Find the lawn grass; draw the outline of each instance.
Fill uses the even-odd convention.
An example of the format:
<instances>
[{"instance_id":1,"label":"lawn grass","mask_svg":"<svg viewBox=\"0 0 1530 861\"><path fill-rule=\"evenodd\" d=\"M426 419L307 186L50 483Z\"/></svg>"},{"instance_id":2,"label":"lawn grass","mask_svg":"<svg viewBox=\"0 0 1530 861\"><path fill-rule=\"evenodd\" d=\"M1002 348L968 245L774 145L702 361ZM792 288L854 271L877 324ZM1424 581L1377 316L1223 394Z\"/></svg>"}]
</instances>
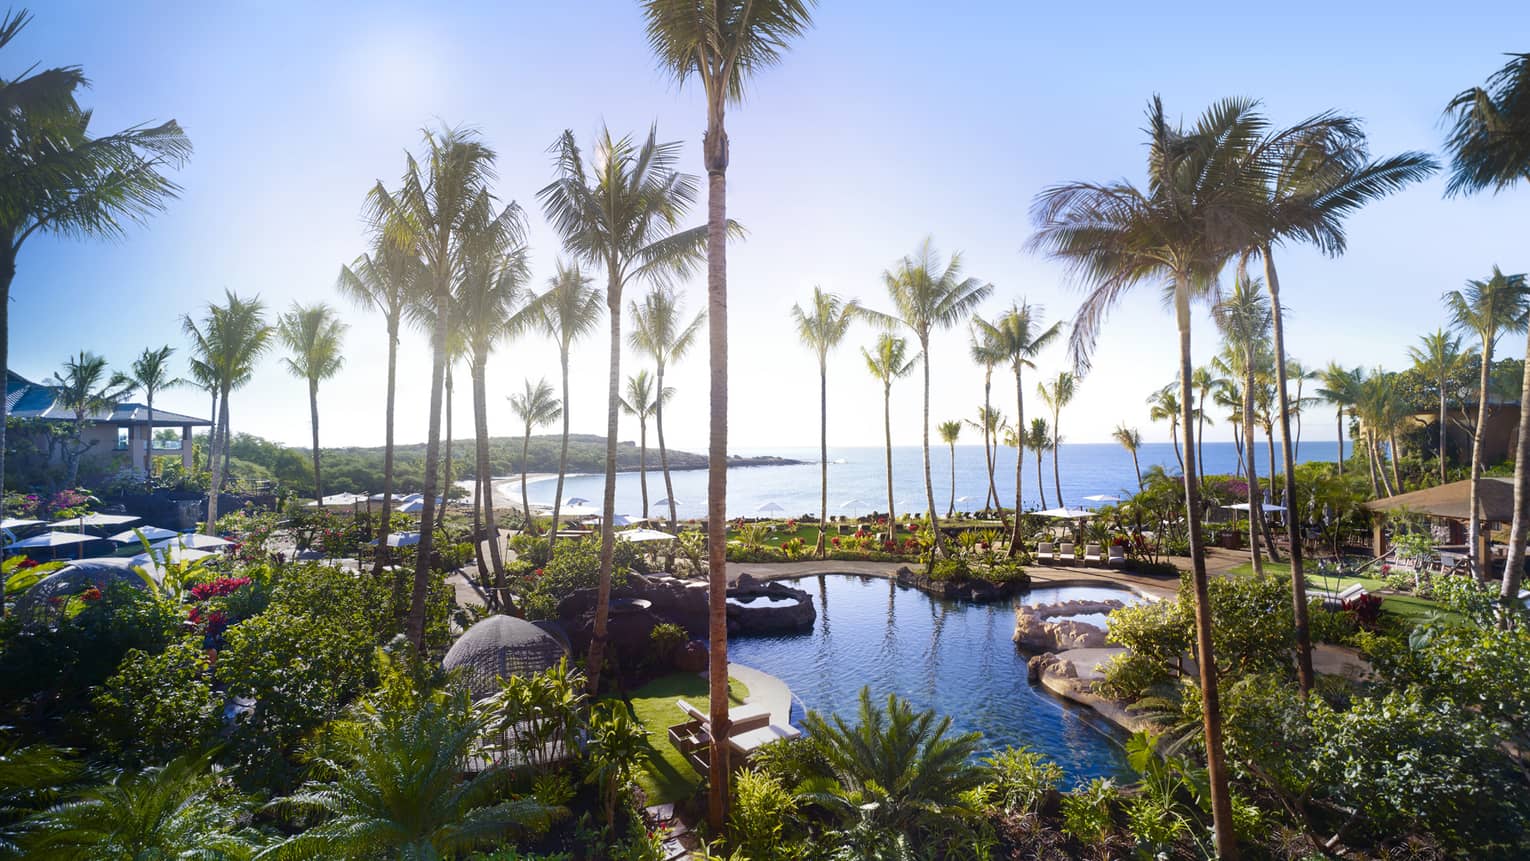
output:
<instances>
[{"instance_id":1,"label":"lawn grass","mask_svg":"<svg viewBox=\"0 0 1530 861\"><path fill-rule=\"evenodd\" d=\"M701 778L667 739L667 727L682 721L684 716L676 706L676 699L685 698L703 711L707 709L708 681L695 673L675 673L652 681L631 693L629 699L634 714L648 731L648 744L653 757L637 779L650 804L673 802L692 796ZM741 704L748 693L747 687L736 679L729 678L729 697L734 704Z\"/></svg>"},{"instance_id":2,"label":"lawn grass","mask_svg":"<svg viewBox=\"0 0 1530 861\"><path fill-rule=\"evenodd\" d=\"M1382 595L1382 610L1397 617L1410 626L1435 613L1441 613L1450 618L1457 615L1446 610L1432 600L1411 595ZM1390 587L1385 581L1376 578L1351 576L1343 577L1325 577L1308 575L1305 579L1309 588L1339 591L1355 583L1363 585L1366 590L1373 593ZM1288 578L1290 574L1290 564L1265 561L1263 566L1267 574ZM1230 575L1245 576L1253 573L1251 563L1245 563L1227 571Z\"/></svg>"}]
</instances>

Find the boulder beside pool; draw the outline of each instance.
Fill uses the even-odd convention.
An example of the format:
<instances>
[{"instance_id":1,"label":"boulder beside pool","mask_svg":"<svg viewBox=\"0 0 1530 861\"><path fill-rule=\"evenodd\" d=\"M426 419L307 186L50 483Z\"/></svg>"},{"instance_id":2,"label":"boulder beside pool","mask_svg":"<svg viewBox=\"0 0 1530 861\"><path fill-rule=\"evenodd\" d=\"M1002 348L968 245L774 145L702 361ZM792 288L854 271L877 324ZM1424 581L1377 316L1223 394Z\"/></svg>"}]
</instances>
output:
<instances>
[{"instance_id":1,"label":"boulder beside pool","mask_svg":"<svg viewBox=\"0 0 1530 861\"><path fill-rule=\"evenodd\" d=\"M1052 652L1084 648L1098 648L1106 645L1106 631L1098 626L1078 621L1068 617L1109 613L1125 606L1124 602L1117 600L1073 600L1053 604L1021 605L1016 608L1016 625L1012 640L1026 652Z\"/></svg>"}]
</instances>

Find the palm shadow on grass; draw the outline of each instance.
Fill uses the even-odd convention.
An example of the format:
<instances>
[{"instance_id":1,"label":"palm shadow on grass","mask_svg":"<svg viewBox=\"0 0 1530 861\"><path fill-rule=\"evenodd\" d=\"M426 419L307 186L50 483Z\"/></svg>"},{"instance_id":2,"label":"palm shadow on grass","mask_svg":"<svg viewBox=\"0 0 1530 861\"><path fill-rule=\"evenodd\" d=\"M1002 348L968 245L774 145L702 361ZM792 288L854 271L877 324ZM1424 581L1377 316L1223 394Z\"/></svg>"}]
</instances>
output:
<instances>
[{"instance_id":1,"label":"palm shadow on grass","mask_svg":"<svg viewBox=\"0 0 1530 861\"><path fill-rule=\"evenodd\" d=\"M675 703L683 697L705 712L707 706L708 682L704 677L693 673L675 673L654 680L629 693L626 702L631 713L648 730L647 745L652 757L639 776L638 782L646 794L649 805L677 801L693 795L700 782L700 777L679 752L668 742L667 731L669 726L682 722L686 718ZM730 701L737 706L748 694L748 688L737 680L729 678Z\"/></svg>"}]
</instances>

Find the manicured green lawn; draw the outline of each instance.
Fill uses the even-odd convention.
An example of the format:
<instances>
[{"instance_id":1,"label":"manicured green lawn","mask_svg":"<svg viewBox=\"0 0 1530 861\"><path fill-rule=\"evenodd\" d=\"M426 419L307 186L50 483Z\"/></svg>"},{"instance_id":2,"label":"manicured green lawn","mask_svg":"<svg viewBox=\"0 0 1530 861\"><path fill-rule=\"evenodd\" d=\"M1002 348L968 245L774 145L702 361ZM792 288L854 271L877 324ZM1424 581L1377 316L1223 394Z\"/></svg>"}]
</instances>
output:
<instances>
[{"instance_id":1,"label":"manicured green lawn","mask_svg":"<svg viewBox=\"0 0 1530 861\"><path fill-rule=\"evenodd\" d=\"M1411 626L1432 613L1444 611L1437 603L1431 600L1410 595L1382 595L1382 610L1395 615ZM1305 578L1309 588L1324 589L1331 591L1340 591L1355 583L1360 583L1370 592L1376 592L1389 586L1384 580L1367 577L1323 577L1310 575ZM1273 563L1266 561L1263 566L1267 574L1289 578L1290 566L1285 563ZM1245 576L1253 573L1251 563L1245 563L1229 570L1228 574ZM1454 614L1446 612L1447 617Z\"/></svg>"},{"instance_id":2,"label":"manicured green lawn","mask_svg":"<svg viewBox=\"0 0 1530 861\"><path fill-rule=\"evenodd\" d=\"M694 673L676 673L655 680L632 692L630 702L636 717L648 730L648 742L654 756L637 781L645 792L649 804L672 802L688 797L695 791L700 779L694 770L668 741L667 730L669 726L682 722L684 715L676 706L676 699L684 698L703 711L707 709L708 683L704 678ZM729 678L729 699L740 705L748 694L748 688L736 679Z\"/></svg>"}]
</instances>

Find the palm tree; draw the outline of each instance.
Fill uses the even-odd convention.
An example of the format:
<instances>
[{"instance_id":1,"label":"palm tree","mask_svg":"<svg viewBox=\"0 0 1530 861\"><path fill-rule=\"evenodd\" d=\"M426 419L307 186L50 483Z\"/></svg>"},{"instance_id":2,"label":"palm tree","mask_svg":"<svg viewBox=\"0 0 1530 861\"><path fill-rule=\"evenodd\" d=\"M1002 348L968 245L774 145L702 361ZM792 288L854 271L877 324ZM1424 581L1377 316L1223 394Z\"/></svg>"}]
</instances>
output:
<instances>
[{"instance_id":1,"label":"palm tree","mask_svg":"<svg viewBox=\"0 0 1530 861\"><path fill-rule=\"evenodd\" d=\"M918 356L907 357L907 340L887 333L881 333L878 338L874 352L863 347L861 351L869 371L882 385L884 397L884 419L885 459L888 512L889 540L896 540L896 518L894 500L890 410L890 393L893 382L910 374L918 361Z\"/></svg>"},{"instance_id":2,"label":"palm tree","mask_svg":"<svg viewBox=\"0 0 1530 861\"><path fill-rule=\"evenodd\" d=\"M187 360L188 373L191 383L209 395L211 403L209 413L211 425L207 444L209 461L206 468L210 471L211 467L210 458L211 448L215 434L218 411L218 397L219 387L216 372L205 359L194 356ZM196 464L194 448L193 468L199 468Z\"/></svg>"},{"instance_id":3,"label":"palm tree","mask_svg":"<svg viewBox=\"0 0 1530 861\"><path fill-rule=\"evenodd\" d=\"M492 353L501 344L531 326L537 311L526 285L530 278L526 247L518 242L506 245L477 248L465 264L465 271L455 287L454 310L457 331L463 342L469 365L474 413L475 461L475 499L482 499L487 543L477 532L478 523L475 506L475 548L488 547L490 564L496 592L495 606L507 607L510 599L506 584L496 515L490 458L487 407L487 364Z\"/></svg>"},{"instance_id":4,"label":"palm tree","mask_svg":"<svg viewBox=\"0 0 1530 861\"><path fill-rule=\"evenodd\" d=\"M1338 475L1343 476L1344 454L1344 419L1347 410L1353 409L1357 396L1358 384L1363 372L1358 368L1346 369L1331 361L1328 366L1319 373L1320 387L1317 391L1318 395L1336 407L1336 413L1338 454L1336 463Z\"/></svg>"},{"instance_id":5,"label":"palm tree","mask_svg":"<svg viewBox=\"0 0 1530 861\"><path fill-rule=\"evenodd\" d=\"M1446 308L1452 319L1452 327L1480 338L1481 367L1478 394L1478 415L1473 430L1470 506L1473 513L1468 525L1468 556L1474 577L1480 582L1486 582L1488 561L1480 558L1479 545L1481 523L1475 513L1480 511L1480 488L1483 454L1483 431L1487 418L1490 375L1497 338L1501 332L1525 332L1527 328L1527 311L1530 307L1530 285L1523 274L1506 275L1496 265L1489 279L1467 281L1465 288L1447 292L1444 297Z\"/></svg>"},{"instance_id":6,"label":"palm tree","mask_svg":"<svg viewBox=\"0 0 1530 861\"><path fill-rule=\"evenodd\" d=\"M816 285L807 311L795 302L790 312L800 340L816 354L820 373L821 512L816 552L820 558L826 554L827 510L827 356L845 337L851 323L859 313L860 307L856 300L845 301L838 295L824 291Z\"/></svg>"},{"instance_id":7,"label":"palm tree","mask_svg":"<svg viewBox=\"0 0 1530 861\"><path fill-rule=\"evenodd\" d=\"M0 83L4 105L0 112L0 137L4 142L0 173L6 180L0 184L0 377L8 372L8 308L20 251L28 238L42 233L60 237L119 238L130 223L141 223L164 209L181 189L165 175L168 169L179 168L191 154L191 143L173 119L157 126L135 125L115 134L93 137L88 128L93 113L78 104L75 93L89 84L78 66L39 69L29 65L19 77ZM23 9L0 16L0 51L28 25L31 16ZM0 420L0 497L3 493L5 427Z\"/></svg>"},{"instance_id":8,"label":"palm tree","mask_svg":"<svg viewBox=\"0 0 1530 861\"><path fill-rule=\"evenodd\" d=\"M1253 455L1256 376L1269 362L1270 305L1255 280L1241 273L1231 293L1225 296L1213 309L1214 320L1224 339L1225 355L1216 360L1221 369L1234 379L1240 393L1240 424L1243 447L1250 453L1245 462L1245 478L1248 488L1251 563L1256 574L1264 574L1263 562L1259 552L1260 532L1264 533L1267 546L1273 554L1275 545L1268 532L1263 513L1263 490L1260 484ZM1270 465L1273 484L1274 467L1272 443Z\"/></svg>"},{"instance_id":9,"label":"palm tree","mask_svg":"<svg viewBox=\"0 0 1530 861\"><path fill-rule=\"evenodd\" d=\"M655 393L654 382L645 368L627 379L626 394L620 401L623 412L638 419L640 427L640 482L643 518L647 520L649 513L649 501L646 477L647 465L646 427L648 419L656 414L661 401L670 399L675 391L671 388Z\"/></svg>"},{"instance_id":10,"label":"palm tree","mask_svg":"<svg viewBox=\"0 0 1530 861\"><path fill-rule=\"evenodd\" d=\"M1258 223L1264 208L1264 190L1273 170L1266 160L1243 158L1246 148L1265 134L1268 125L1251 100L1223 100L1207 110L1190 130L1171 125L1156 97L1149 111L1149 183L1145 192L1124 181L1105 183L1071 183L1043 190L1032 211L1038 227L1028 244L1069 262L1074 273L1092 288L1075 319L1070 340L1075 363L1085 368L1105 315L1123 295L1145 280L1161 281L1170 292L1178 329L1181 365L1179 403L1185 439L1183 459L1204 724L1210 795L1218 855L1231 860L1237 853L1224 753L1201 522L1199 472L1194 453L1190 305L1213 285L1216 274L1239 248L1240 233Z\"/></svg>"},{"instance_id":11,"label":"palm tree","mask_svg":"<svg viewBox=\"0 0 1530 861\"><path fill-rule=\"evenodd\" d=\"M994 287L975 278L962 278L962 258L959 252L953 253L948 261L942 261L930 238L926 237L913 255L905 257L892 269L882 275L895 311L891 315L868 310L861 312L868 318L886 327L908 327L919 343L924 385L922 428L923 467L929 525L934 543L930 557L930 565L943 548L935 506L930 466L929 419L930 378L929 341L932 332L952 328L968 317L976 306L990 295Z\"/></svg>"},{"instance_id":12,"label":"palm tree","mask_svg":"<svg viewBox=\"0 0 1530 861\"><path fill-rule=\"evenodd\" d=\"M1370 160L1360 122L1354 118L1326 112L1285 129L1273 131L1247 146L1247 157L1262 175L1262 217L1244 225L1249 231L1245 251L1262 257L1271 309L1274 381L1282 440L1285 502L1293 506L1297 491L1280 284L1272 250L1288 240L1315 245L1324 255L1339 256L1347 247L1344 219L1359 208L1431 175L1439 167L1431 155L1410 152L1374 161ZM1290 562L1300 690L1304 698L1314 683L1301 544L1290 541Z\"/></svg>"},{"instance_id":13,"label":"palm tree","mask_svg":"<svg viewBox=\"0 0 1530 861\"><path fill-rule=\"evenodd\" d=\"M629 136L616 140L603 128L596 146L593 175L586 170L585 159L569 130L553 145L556 178L538 193L545 212L568 252L588 264L603 266L607 279L605 299L610 327L607 430L598 596L588 667L590 690L597 692L604 654L613 558L617 440L620 405L621 304L623 291L630 281L648 281L662 285L689 273L700 257L708 237L707 228L677 229L697 194L696 179L675 169L679 143L659 143L655 126L640 145Z\"/></svg>"},{"instance_id":14,"label":"palm tree","mask_svg":"<svg viewBox=\"0 0 1530 861\"><path fill-rule=\"evenodd\" d=\"M1398 427L1406 422L1411 411L1406 400L1397 386L1395 376L1378 368L1361 380L1355 409L1362 425L1369 458L1380 476L1382 487L1389 497L1403 490L1398 470L1396 434ZM1391 451L1391 475L1389 480L1380 446L1382 440L1388 441Z\"/></svg>"},{"instance_id":15,"label":"palm tree","mask_svg":"<svg viewBox=\"0 0 1530 861\"><path fill-rule=\"evenodd\" d=\"M56 373L48 383L55 391L55 402L73 416L70 442L64 449L67 471L66 486L74 487L77 481L79 458L96 443L85 444L82 439L86 422L103 413L108 413L131 392L132 386L120 375L109 373L107 359L86 351L66 359L62 373Z\"/></svg>"},{"instance_id":16,"label":"palm tree","mask_svg":"<svg viewBox=\"0 0 1530 861\"><path fill-rule=\"evenodd\" d=\"M933 711L916 712L907 701L890 694L884 709L874 704L866 687L860 693L858 722L853 726L837 715L827 718L810 711L804 721L813 748L821 757L822 780L805 780L803 799L843 819L861 834L901 835L909 838L926 828L940 828L949 816L961 814L961 796L989 778L986 770L975 761L981 742L980 733L951 734L951 719L938 717Z\"/></svg>"},{"instance_id":17,"label":"palm tree","mask_svg":"<svg viewBox=\"0 0 1530 861\"><path fill-rule=\"evenodd\" d=\"M548 536L549 556L553 552L560 521L562 495L567 467L570 426L570 396L569 365L572 344L595 331L603 309L600 291L591 285L592 279L584 275L577 261L566 266L560 261L546 291L536 301L541 329L558 344L562 386L562 435L551 531Z\"/></svg>"},{"instance_id":18,"label":"palm tree","mask_svg":"<svg viewBox=\"0 0 1530 861\"><path fill-rule=\"evenodd\" d=\"M996 490L995 477L995 451L990 446L990 439L993 434L992 423L991 392L992 374L994 367L1000 360L993 349L987 322L974 315L969 349L972 360L984 368L984 398L978 422L970 424L982 433L988 482L988 489L984 507L998 510L1002 509Z\"/></svg>"},{"instance_id":19,"label":"palm tree","mask_svg":"<svg viewBox=\"0 0 1530 861\"><path fill-rule=\"evenodd\" d=\"M1142 438L1140 433L1136 428L1130 427L1123 422L1112 431L1112 438L1130 453L1132 458L1137 480L1139 491L1143 488L1138 452L1142 443Z\"/></svg>"},{"instance_id":20,"label":"palm tree","mask_svg":"<svg viewBox=\"0 0 1530 861\"><path fill-rule=\"evenodd\" d=\"M1151 394L1147 401L1149 408L1149 417L1151 421L1168 421L1170 426L1171 440L1182 474L1184 469L1184 462L1178 440L1178 429L1181 413L1179 396L1173 383Z\"/></svg>"},{"instance_id":21,"label":"palm tree","mask_svg":"<svg viewBox=\"0 0 1530 861\"><path fill-rule=\"evenodd\" d=\"M950 461L950 491L947 518L954 517L955 509L955 458L954 447L959 437L962 425L961 421L947 421L939 424L937 429L942 441L948 445Z\"/></svg>"},{"instance_id":22,"label":"palm tree","mask_svg":"<svg viewBox=\"0 0 1530 861\"><path fill-rule=\"evenodd\" d=\"M1011 305L1008 311L990 324L978 319L973 324L983 332L983 339L988 353L998 361L1008 362L1015 378L1017 415L1016 428L1024 428L1023 370L1027 368L1035 369L1034 358L1061 335L1061 321L1044 328L1041 322L1042 307L1023 301ZM1009 544L1008 554L1012 557L1018 553L1021 541L1021 524L1019 515L1023 508L1022 476L1023 452L1020 445L1022 439L1016 434L1015 506L1016 516Z\"/></svg>"},{"instance_id":23,"label":"palm tree","mask_svg":"<svg viewBox=\"0 0 1530 861\"><path fill-rule=\"evenodd\" d=\"M700 4L683 0L643 0L649 41L664 68L673 72L680 83L694 76L700 80L705 95L707 124L703 139L703 158L708 180L707 263L711 397L707 531L710 589L709 632L711 722L716 733L727 727L726 637L726 525L727 397L727 298L726 237L732 226L726 215L726 173L729 166L729 146L725 123L727 104L740 102L754 73L778 63L789 44L810 26L812 0L754 0L741 4ZM721 829L726 818L727 780L714 780L710 788L708 819L713 829ZM727 745L717 740L712 747L710 773L726 776Z\"/></svg>"},{"instance_id":24,"label":"palm tree","mask_svg":"<svg viewBox=\"0 0 1530 861\"><path fill-rule=\"evenodd\" d=\"M154 419L154 403L156 395L163 390L187 385L187 380L173 376L168 362L175 349L166 345L157 350L146 348L132 364L130 372L118 375L120 380L129 387L127 394L134 390L141 390L144 394L146 405L147 432L144 448L145 486L152 482Z\"/></svg>"},{"instance_id":25,"label":"palm tree","mask_svg":"<svg viewBox=\"0 0 1530 861\"><path fill-rule=\"evenodd\" d=\"M278 336L292 354L282 360L292 376L306 381L309 395L313 449L312 453L314 473L314 498L320 506L323 499L319 434L318 388L321 381L332 378L344 365L342 346L344 334L348 327L327 304L319 303L307 306L295 302L291 310L279 318L277 329Z\"/></svg>"},{"instance_id":26,"label":"palm tree","mask_svg":"<svg viewBox=\"0 0 1530 861\"><path fill-rule=\"evenodd\" d=\"M989 406L979 405L974 419L964 419L965 426L984 434L985 464L992 481L995 468L996 451L1001 432L1007 425L1007 421L1002 412ZM1007 526L1007 517L1001 503L997 499L995 487L991 487L989 495L985 499L985 510L996 511Z\"/></svg>"},{"instance_id":27,"label":"palm tree","mask_svg":"<svg viewBox=\"0 0 1530 861\"><path fill-rule=\"evenodd\" d=\"M1042 454L1055 446L1045 417L1033 417L1028 430L1022 436L1016 438L1017 454L1023 442L1023 447L1034 452L1036 458L1038 493L1042 510L1049 508L1045 497L1042 476Z\"/></svg>"},{"instance_id":28,"label":"palm tree","mask_svg":"<svg viewBox=\"0 0 1530 861\"><path fill-rule=\"evenodd\" d=\"M217 859L244 859L252 857L263 843L261 836L245 824L251 812L237 793L211 769L206 755L185 755L165 765L147 768L140 772L116 772L111 778L38 815L32 830L21 843L29 856L62 859L212 858Z\"/></svg>"},{"instance_id":29,"label":"palm tree","mask_svg":"<svg viewBox=\"0 0 1530 861\"><path fill-rule=\"evenodd\" d=\"M317 824L261 854L261 859L352 858L446 858L467 856L473 849L489 847L545 826L562 811L529 798L500 800L511 777L506 766L494 764L463 779L463 764L480 753L486 718L471 711L465 692L454 694L436 693L411 701L359 708L355 717L332 725L331 742L314 766L330 780L311 780L291 795L272 802L273 807L322 818Z\"/></svg>"},{"instance_id":30,"label":"palm tree","mask_svg":"<svg viewBox=\"0 0 1530 861\"><path fill-rule=\"evenodd\" d=\"M255 364L269 347L275 330L265 322L264 307L258 296L247 300L226 289L224 306L208 304L201 326L197 325L189 316L182 316L182 328L192 340L195 354L212 372L216 381L219 412L211 429L209 459L211 478L205 527L209 535L215 533L218 512L218 496L227 477L231 437L229 399L232 391L245 385L252 377Z\"/></svg>"},{"instance_id":31,"label":"palm tree","mask_svg":"<svg viewBox=\"0 0 1530 861\"><path fill-rule=\"evenodd\" d=\"M1053 447L1052 454L1054 478L1054 487L1059 507L1066 508L1060 488L1059 451L1062 440L1060 432L1060 410L1070 402L1076 391L1076 378L1071 372L1063 371L1058 374L1049 387L1045 382L1038 384L1038 394L1052 412Z\"/></svg>"},{"instance_id":32,"label":"palm tree","mask_svg":"<svg viewBox=\"0 0 1530 861\"><path fill-rule=\"evenodd\" d=\"M420 258L389 240L382 231L374 231L372 253L362 253L350 266L342 266L335 288L360 307L378 311L383 315L388 346L385 406L385 435L380 537L385 537L390 530L394 483L394 435L397 355L401 321L406 310L414 300L426 276ZM380 574L388 556L386 541L380 541L377 548L373 574Z\"/></svg>"},{"instance_id":33,"label":"palm tree","mask_svg":"<svg viewBox=\"0 0 1530 861\"><path fill-rule=\"evenodd\" d=\"M1446 195L1469 194L1491 189L1496 193L1530 178L1530 53L1511 54L1509 62L1489 77L1485 87L1470 87L1453 98L1446 111L1454 114L1454 124L1446 144L1451 153L1451 175L1446 187ZM1515 512L1511 526L1502 595L1505 602L1517 597L1525 556L1526 539L1530 526L1530 411L1521 410L1515 457ZM1521 404L1530 403L1530 361L1522 378ZM1525 351L1530 359L1530 340Z\"/></svg>"},{"instance_id":34,"label":"palm tree","mask_svg":"<svg viewBox=\"0 0 1530 861\"><path fill-rule=\"evenodd\" d=\"M1439 434L1437 458L1439 480L1442 484L1446 482L1446 440L1449 379L1465 365L1468 354L1461 349L1462 342L1460 337L1449 334L1443 329L1438 329L1434 332L1421 336L1419 344L1409 348L1408 355L1418 373L1435 383L1438 390L1438 420Z\"/></svg>"},{"instance_id":35,"label":"palm tree","mask_svg":"<svg viewBox=\"0 0 1530 861\"><path fill-rule=\"evenodd\" d=\"M526 486L529 437L535 428L557 420L562 416L563 409L550 384L543 377L534 387L529 379L524 381L524 394L509 396L514 413L524 423L523 444L520 461L521 469L521 491L523 499L523 512L527 530L534 532L534 522L530 511L528 491Z\"/></svg>"},{"instance_id":36,"label":"palm tree","mask_svg":"<svg viewBox=\"0 0 1530 861\"><path fill-rule=\"evenodd\" d=\"M420 539L405 632L418 651L424 647L426 599L433 574L434 538L430 524L436 514L437 497L446 490L438 485L441 449L440 429L449 344L449 317L453 286L462 275L472 249L519 245L525 219L516 203L501 206L489 188L495 178L496 153L479 139L478 133L465 127L423 131L424 163L406 154L406 167L397 192L389 192L379 180L369 193L367 202L371 224L398 248L421 259L420 294L428 297L433 312L432 361Z\"/></svg>"},{"instance_id":37,"label":"palm tree","mask_svg":"<svg viewBox=\"0 0 1530 861\"><path fill-rule=\"evenodd\" d=\"M1204 443L1206 415L1205 408L1205 400L1212 392L1216 384L1216 380L1210 368L1204 366L1196 368L1192 376L1192 386L1196 394L1197 460L1204 464Z\"/></svg>"},{"instance_id":38,"label":"palm tree","mask_svg":"<svg viewBox=\"0 0 1530 861\"><path fill-rule=\"evenodd\" d=\"M680 294L657 284L639 303L628 303L633 322L633 329L629 336L629 344L636 350L654 361L656 369L655 385L659 390L670 391L664 385L664 375L669 364L680 360L695 343L705 314L704 309L686 323ZM664 434L663 413L663 400L655 405L654 414L659 450L668 506L670 531L676 531L677 514Z\"/></svg>"}]
</instances>

